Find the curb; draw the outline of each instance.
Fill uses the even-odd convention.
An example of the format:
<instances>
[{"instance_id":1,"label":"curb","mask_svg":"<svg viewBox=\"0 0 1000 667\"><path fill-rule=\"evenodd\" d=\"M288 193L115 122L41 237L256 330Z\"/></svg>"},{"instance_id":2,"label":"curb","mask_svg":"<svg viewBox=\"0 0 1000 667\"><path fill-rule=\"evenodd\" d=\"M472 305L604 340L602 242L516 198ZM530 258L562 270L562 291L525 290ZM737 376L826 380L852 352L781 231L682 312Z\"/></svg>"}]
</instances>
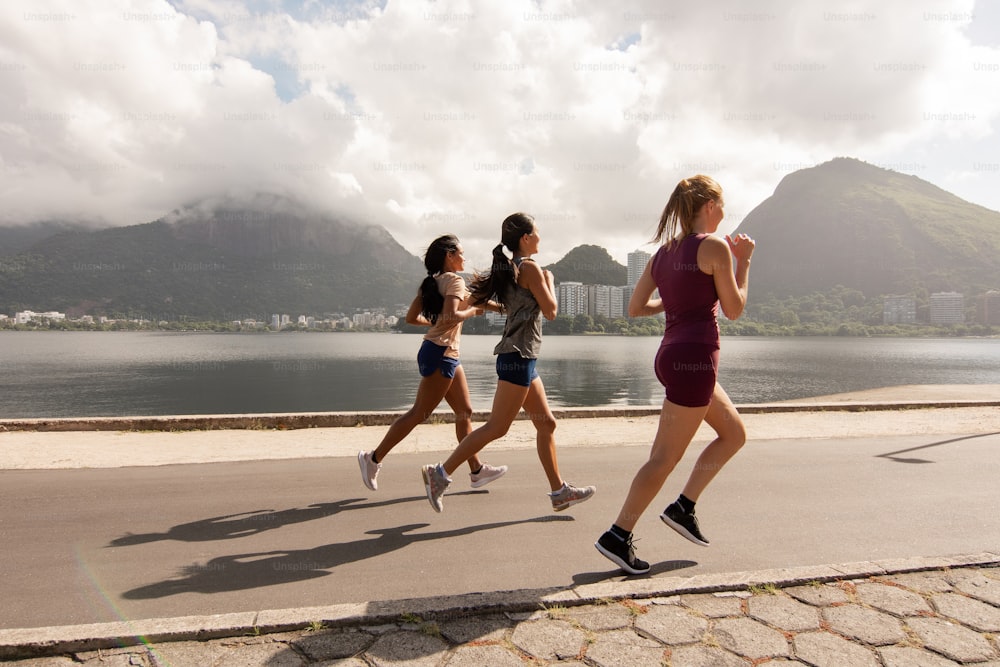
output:
<instances>
[{"instance_id":1,"label":"curb","mask_svg":"<svg viewBox=\"0 0 1000 667\"><path fill-rule=\"evenodd\" d=\"M167 431L247 429L252 430L274 429L278 430L389 425L400 416L401 412L362 411L310 413L220 415L200 415L69 418L9 419L0 420L0 432L31 431L39 432L104 431ZM1000 407L1000 400L963 400L931 401L746 404L735 406L743 414L753 414L832 411L853 412L974 407ZM636 417L657 416L660 412L660 406L639 407L565 408L552 411L556 419ZM428 421L439 423L454 423L454 414L450 411L435 411ZM485 421L490 413L486 411L474 411L473 421ZM522 411L516 419L521 420L528 418Z\"/></svg>"},{"instance_id":2,"label":"curb","mask_svg":"<svg viewBox=\"0 0 1000 667\"><path fill-rule=\"evenodd\" d=\"M692 594L747 590L748 586L769 584L779 588L808 584L950 568L1000 565L1000 553L984 552L978 554L865 561L835 565L807 566L754 571L675 577L628 579L583 585L573 588L531 589L333 605L329 606L129 621L45 628L0 629L0 660L44 657L76 652L179 641L194 641L303 630L320 623L325 627L365 626L398 621L402 616L414 614L426 619L443 619L478 613L517 613L534 611L549 605L571 607L612 600L653 598Z\"/></svg>"}]
</instances>

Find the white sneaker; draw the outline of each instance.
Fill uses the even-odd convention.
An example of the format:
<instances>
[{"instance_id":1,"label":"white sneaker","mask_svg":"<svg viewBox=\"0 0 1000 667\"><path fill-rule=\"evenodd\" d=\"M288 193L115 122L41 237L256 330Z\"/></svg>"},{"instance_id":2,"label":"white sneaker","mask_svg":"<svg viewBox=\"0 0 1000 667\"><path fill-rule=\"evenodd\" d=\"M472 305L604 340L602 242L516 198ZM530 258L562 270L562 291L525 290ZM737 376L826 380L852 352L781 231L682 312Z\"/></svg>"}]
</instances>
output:
<instances>
[{"instance_id":1,"label":"white sneaker","mask_svg":"<svg viewBox=\"0 0 1000 667\"><path fill-rule=\"evenodd\" d=\"M374 491L378 489L377 476L381 467L381 463L374 463L372 460L372 452L359 451L358 456L359 465L363 482L367 488Z\"/></svg>"},{"instance_id":2,"label":"white sneaker","mask_svg":"<svg viewBox=\"0 0 1000 667\"><path fill-rule=\"evenodd\" d=\"M478 473L470 473L471 485L474 488L480 488L501 477L508 471L508 466L494 466L484 463Z\"/></svg>"},{"instance_id":3,"label":"white sneaker","mask_svg":"<svg viewBox=\"0 0 1000 667\"><path fill-rule=\"evenodd\" d=\"M564 483L563 487L556 492L548 494L551 499L553 511L562 511L572 506L590 499L596 491L595 486L576 487L568 483Z\"/></svg>"},{"instance_id":4,"label":"white sneaker","mask_svg":"<svg viewBox=\"0 0 1000 667\"><path fill-rule=\"evenodd\" d=\"M448 488L452 481L445 473L439 465L426 465L422 467L422 475L428 499L434 510L439 513L443 511L442 497Z\"/></svg>"}]
</instances>

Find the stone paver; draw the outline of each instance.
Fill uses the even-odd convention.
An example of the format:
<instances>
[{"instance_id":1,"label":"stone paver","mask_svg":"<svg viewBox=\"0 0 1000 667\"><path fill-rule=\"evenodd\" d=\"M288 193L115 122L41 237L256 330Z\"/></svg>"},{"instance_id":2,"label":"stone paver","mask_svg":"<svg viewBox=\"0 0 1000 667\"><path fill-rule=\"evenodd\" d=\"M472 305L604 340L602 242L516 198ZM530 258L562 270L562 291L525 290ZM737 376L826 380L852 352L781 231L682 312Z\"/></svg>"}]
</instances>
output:
<instances>
[{"instance_id":1,"label":"stone paver","mask_svg":"<svg viewBox=\"0 0 1000 667\"><path fill-rule=\"evenodd\" d=\"M1000 631L1000 608L992 606L973 598L951 593L934 595L931 600L939 615L945 616L979 632L995 633Z\"/></svg>"},{"instance_id":2,"label":"stone paver","mask_svg":"<svg viewBox=\"0 0 1000 667\"><path fill-rule=\"evenodd\" d=\"M497 645L490 645L486 646L464 646L457 649L447 662L447 667L524 667L524 663L518 656L501 646Z\"/></svg>"},{"instance_id":3,"label":"stone paver","mask_svg":"<svg viewBox=\"0 0 1000 667\"><path fill-rule=\"evenodd\" d=\"M939 618L912 618L907 621L908 626L914 631L923 643L925 647L959 662L980 662L997 658L996 651L987 639L980 634L961 625Z\"/></svg>"},{"instance_id":4,"label":"stone paver","mask_svg":"<svg viewBox=\"0 0 1000 667\"><path fill-rule=\"evenodd\" d=\"M872 645L889 645L902 641L907 638L899 620L888 614L856 605L845 605L823 609L823 615L832 630L848 638L853 638Z\"/></svg>"},{"instance_id":5,"label":"stone paver","mask_svg":"<svg viewBox=\"0 0 1000 667\"><path fill-rule=\"evenodd\" d=\"M444 621L439 624L441 635L452 643L459 644L488 641L499 641L514 627L514 623L506 616L498 614L467 616L459 619Z\"/></svg>"},{"instance_id":6,"label":"stone paver","mask_svg":"<svg viewBox=\"0 0 1000 667\"><path fill-rule=\"evenodd\" d=\"M757 621L743 617L738 618L728 618L717 621L712 629L712 633L722 648L726 649L736 654L756 661L765 658L770 658L789 655L788 641L783 634Z\"/></svg>"},{"instance_id":7,"label":"stone paver","mask_svg":"<svg viewBox=\"0 0 1000 667\"><path fill-rule=\"evenodd\" d=\"M435 667L441 663L448 646L444 640L421 631L405 630L386 634L380 637L376 641L366 652L375 667Z\"/></svg>"},{"instance_id":8,"label":"stone paver","mask_svg":"<svg viewBox=\"0 0 1000 667\"><path fill-rule=\"evenodd\" d=\"M956 590L983 601L996 606L1000 606L1000 581L991 577L976 573L970 573L965 576L959 576L951 574L955 581L954 585Z\"/></svg>"},{"instance_id":9,"label":"stone paver","mask_svg":"<svg viewBox=\"0 0 1000 667\"><path fill-rule=\"evenodd\" d=\"M214 664L229 653L224 645L213 646L207 649L198 642L179 642L158 645L155 651L156 658L160 663L170 665L203 664Z\"/></svg>"},{"instance_id":10,"label":"stone paver","mask_svg":"<svg viewBox=\"0 0 1000 667\"><path fill-rule=\"evenodd\" d=\"M835 635L825 632L811 632L797 635L793 641L795 655L809 664L818 667L843 667L847 665L854 667L881 667L874 653L868 649Z\"/></svg>"},{"instance_id":11,"label":"stone paver","mask_svg":"<svg viewBox=\"0 0 1000 667\"><path fill-rule=\"evenodd\" d=\"M519 624L512 634L512 642L527 653L539 659L552 660L571 658L578 656L586 644L586 635L566 621L558 620L541 620Z\"/></svg>"},{"instance_id":12,"label":"stone paver","mask_svg":"<svg viewBox=\"0 0 1000 667\"><path fill-rule=\"evenodd\" d=\"M815 630L820 628L820 612L817 608L784 595L759 595L751 598L747 601L748 615L783 631L798 631Z\"/></svg>"},{"instance_id":13,"label":"stone paver","mask_svg":"<svg viewBox=\"0 0 1000 667\"><path fill-rule=\"evenodd\" d=\"M316 661L342 659L350 657L362 652L375 642L375 637L368 633L351 628L327 632L314 632L293 640L292 644L302 653L312 660ZM181 660L169 660L170 664L186 664Z\"/></svg>"},{"instance_id":14,"label":"stone paver","mask_svg":"<svg viewBox=\"0 0 1000 667\"><path fill-rule=\"evenodd\" d=\"M685 646L675 649L672 654L670 663L672 667L748 667L753 663L716 647L700 646Z\"/></svg>"},{"instance_id":15,"label":"stone paver","mask_svg":"<svg viewBox=\"0 0 1000 667\"><path fill-rule=\"evenodd\" d=\"M929 572L901 573L877 578L876 581L887 581L899 585L916 592L926 594L946 592L952 591L953 587L945 577L942 571L931 571Z\"/></svg>"},{"instance_id":16,"label":"stone paver","mask_svg":"<svg viewBox=\"0 0 1000 667\"><path fill-rule=\"evenodd\" d=\"M709 618L719 618L740 615L742 607L742 599L735 597L710 594L683 595L680 601L683 605L700 613Z\"/></svg>"},{"instance_id":17,"label":"stone paver","mask_svg":"<svg viewBox=\"0 0 1000 667\"><path fill-rule=\"evenodd\" d=\"M1000 574L999 568L967 566L867 577L860 573L876 569L869 564L842 582L784 587L769 595L734 584L714 592L659 591L644 598L622 591L622 598L574 606L567 595L566 606L509 612L468 610L415 623L410 619L358 621L329 628L232 637L205 641L181 641L77 652L8 662L13 667L152 667L202 665L214 667L495 667L661 667L743 667L792 665L820 667L944 667L955 664L1000 667L1000 606L988 602Z\"/></svg>"},{"instance_id":18,"label":"stone paver","mask_svg":"<svg viewBox=\"0 0 1000 667\"><path fill-rule=\"evenodd\" d=\"M959 664L933 653L912 647L893 646L883 648L878 651L885 667L950 667Z\"/></svg>"},{"instance_id":19,"label":"stone paver","mask_svg":"<svg viewBox=\"0 0 1000 667\"><path fill-rule=\"evenodd\" d=\"M600 667L660 667L664 662L665 647L661 643L638 635L632 630L616 630L611 632L602 633L592 645L588 647L586 654L587 660Z\"/></svg>"},{"instance_id":20,"label":"stone paver","mask_svg":"<svg viewBox=\"0 0 1000 667\"><path fill-rule=\"evenodd\" d=\"M605 604L571 608L565 612L564 617L571 622L575 622L585 629L593 631L600 631L630 628L635 614L631 609L622 604Z\"/></svg>"},{"instance_id":21,"label":"stone paver","mask_svg":"<svg viewBox=\"0 0 1000 667\"><path fill-rule=\"evenodd\" d=\"M792 587L784 590L786 593L803 602L814 606L821 607L836 604L845 603L849 601L849 597L845 591L834 585L827 584L825 585L809 585Z\"/></svg>"},{"instance_id":22,"label":"stone paver","mask_svg":"<svg viewBox=\"0 0 1000 667\"><path fill-rule=\"evenodd\" d=\"M650 607L648 612L639 616L636 621L635 626L642 633L666 644L683 644L696 642L702 640L708 628L708 621L697 616L692 610L679 606L666 605Z\"/></svg>"},{"instance_id":23,"label":"stone paver","mask_svg":"<svg viewBox=\"0 0 1000 667\"><path fill-rule=\"evenodd\" d=\"M268 665L268 667L301 667L304 663L303 659L286 644L271 642L266 643L252 644L230 647L217 664L226 667L234 667L246 665ZM167 664L186 664L157 661L154 665ZM191 664L212 664L210 663L187 663Z\"/></svg>"},{"instance_id":24,"label":"stone paver","mask_svg":"<svg viewBox=\"0 0 1000 667\"><path fill-rule=\"evenodd\" d=\"M900 617L911 616L931 612L931 608L923 596L896 586L880 583L864 583L856 586L856 593L859 600L864 604Z\"/></svg>"}]
</instances>

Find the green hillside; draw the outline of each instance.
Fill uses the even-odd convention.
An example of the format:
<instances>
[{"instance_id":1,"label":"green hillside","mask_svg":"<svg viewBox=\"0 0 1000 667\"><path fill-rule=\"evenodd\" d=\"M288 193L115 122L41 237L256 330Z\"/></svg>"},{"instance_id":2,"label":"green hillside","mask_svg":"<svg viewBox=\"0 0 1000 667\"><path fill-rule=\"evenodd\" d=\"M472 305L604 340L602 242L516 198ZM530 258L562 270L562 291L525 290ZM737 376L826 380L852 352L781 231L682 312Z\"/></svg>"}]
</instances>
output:
<instances>
[{"instance_id":1,"label":"green hillside","mask_svg":"<svg viewBox=\"0 0 1000 667\"><path fill-rule=\"evenodd\" d=\"M625 285L627 280L627 268L616 262L604 248L593 245L581 245L573 249L559 261L545 267L552 272L556 282L580 282L586 284L596 284L618 286Z\"/></svg>"},{"instance_id":2,"label":"green hillside","mask_svg":"<svg viewBox=\"0 0 1000 667\"><path fill-rule=\"evenodd\" d=\"M229 208L210 211L179 211L166 219L139 225L88 232L61 232L0 263L0 313L21 310L57 310L72 315L132 315L152 319L233 319L269 317L271 313L319 315L371 307L393 308L409 302L424 271L419 259L408 253L383 228L357 225L321 216L304 216L284 211L241 210Z\"/></svg>"},{"instance_id":3,"label":"green hillside","mask_svg":"<svg viewBox=\"0 0 1000 667\"><path fill-rule=\"evenodd\" d=\"M757 242L751 275L751 289L754 297L771 295L779 298L829 290L838 284L869 296L958 290L970 297L1000 286L1000 213L971 204L923 180L848 158L841 158L787 175L771 196L752 211L737 230L752 235Z\"/></svg>"},{"instance_id":4,"label":"green hillside","mask_svg":"<svg viewBox=\"0 0 1000 667\"><path fill-rule=\"evenodd\" d=\"M405 251L385 229L306 209L282 198L259 196L249 204L205 203L180 209L155 222L97 231L49 225L0 231L0 242L8 241L0 260L0 312L58 310L72 317L87 314L174 320L269 318L272 313L320 315L381 307L392 309L409 303L424 272L420 259ZM812 296L822 295L858 312L850 317L866 322L880 320L882 294L917 295L919 309L933 291L962 291L971 309L977 296L1000 285L1000 213L967 202L923 180L845 157L786 175L773 194L750 213L739 227L757 240L750 280L750 311L765 305L786 319L803 321L829 309ZM625 285L627 270L598 245L580 245L549 267L558 282Z\"/></svg>"}]
</instances>

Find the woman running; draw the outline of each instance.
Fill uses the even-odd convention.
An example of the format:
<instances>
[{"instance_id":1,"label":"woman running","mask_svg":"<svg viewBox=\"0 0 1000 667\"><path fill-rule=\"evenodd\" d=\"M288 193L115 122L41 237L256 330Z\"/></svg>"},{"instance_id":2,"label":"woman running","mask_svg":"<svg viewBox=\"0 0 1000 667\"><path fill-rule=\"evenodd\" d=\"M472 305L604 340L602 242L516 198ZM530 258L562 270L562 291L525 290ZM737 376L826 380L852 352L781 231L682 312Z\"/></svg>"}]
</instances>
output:
<instances>
[{"instance_id":1,"label":"woman running","mask_svg":"<svg viewBox=\"0 0 1000 667\"><path fill-rule=\"evenodd\" d=\"M469 291L464 280L458 273L464 270L465 263L463 251L458 239L451 234L434 239L425 253L424 262L428 275L424 280L407 313L406 322L412 325L430 326L416 358L421 378L414 405L393 423L376 449L370 452L359 451L358 458L363 483L371 490L378 490L377 478L385 456L419 424L428 419L444 398L454 412L456 437L460 443L472 430L471 421L472 411L470 395L464 371L459 360L459 344L464 320L483 313L486 308L496 310L496 305L486 302L480 307L468 306ZM467 456L472 487L479 488L501 477L507 470L506 466L495 467L482 462L476 455Z\"/></svg>"},{"instance_id":2,"label":"woman running","mask_svg":"<svg viewBox=\"0 0 1000 667\"><path fill-rule=\"evenodd\" d=\"M494 248L491 272L474 279L470 301L474 305L496 301L507 316L502 339L495 349L498 380L491 413L488 421L463 439L448 459L442 464L423 466L422 473L428 498L436 512L443 511L442 497L452 481L450 475L467 459L474 456L489 443L505 435L523 406L536 428L536 449L551 489L550 497L553 510L560 511L590 498L596 492L593 486L578 488L563 481L558 469L554 434L556 422L548 405L544 387L535 368L541 345L541 315L550 321L557 316L557 304L552 273L538 266L530 256L538 252L540 237L533 218L525 213L516 213L507 217L502 224L501 244ZM513 259L506 257L504 247L511 251Z\"/></svg>"},{"instance_id":3,"label":"woman running","mask_svg":"<svg viewBox=\"0 0 1000 667\"><path fill-rule=\"evenodd\" d=\"M714 236L724 216L722 188L710 177L700 175L680 181L671 195L661 217L654 241L663 244L646 266L629 302L629 316L634 317L665 313L665 332L655 359L654 370L666 393L648 461L637 472L616 521L595 543L597 550L629 574L642 574L650 570L650 564L635 557L631 531L687 449L703 419L716 431L717 437L703 450L680 496L659 515L662 521L696 545L709 546L709 541L702 535L695 514L695 501L725 463L744 445L745 425L725 391L716 383L719 357L719 331L717 316L719 305L728 319L735 320L742 314L747 298L748 273L755 242L745 234L723 239ZM651 298L658 288L660 298Z\"/></svg>"}]
</instances>

